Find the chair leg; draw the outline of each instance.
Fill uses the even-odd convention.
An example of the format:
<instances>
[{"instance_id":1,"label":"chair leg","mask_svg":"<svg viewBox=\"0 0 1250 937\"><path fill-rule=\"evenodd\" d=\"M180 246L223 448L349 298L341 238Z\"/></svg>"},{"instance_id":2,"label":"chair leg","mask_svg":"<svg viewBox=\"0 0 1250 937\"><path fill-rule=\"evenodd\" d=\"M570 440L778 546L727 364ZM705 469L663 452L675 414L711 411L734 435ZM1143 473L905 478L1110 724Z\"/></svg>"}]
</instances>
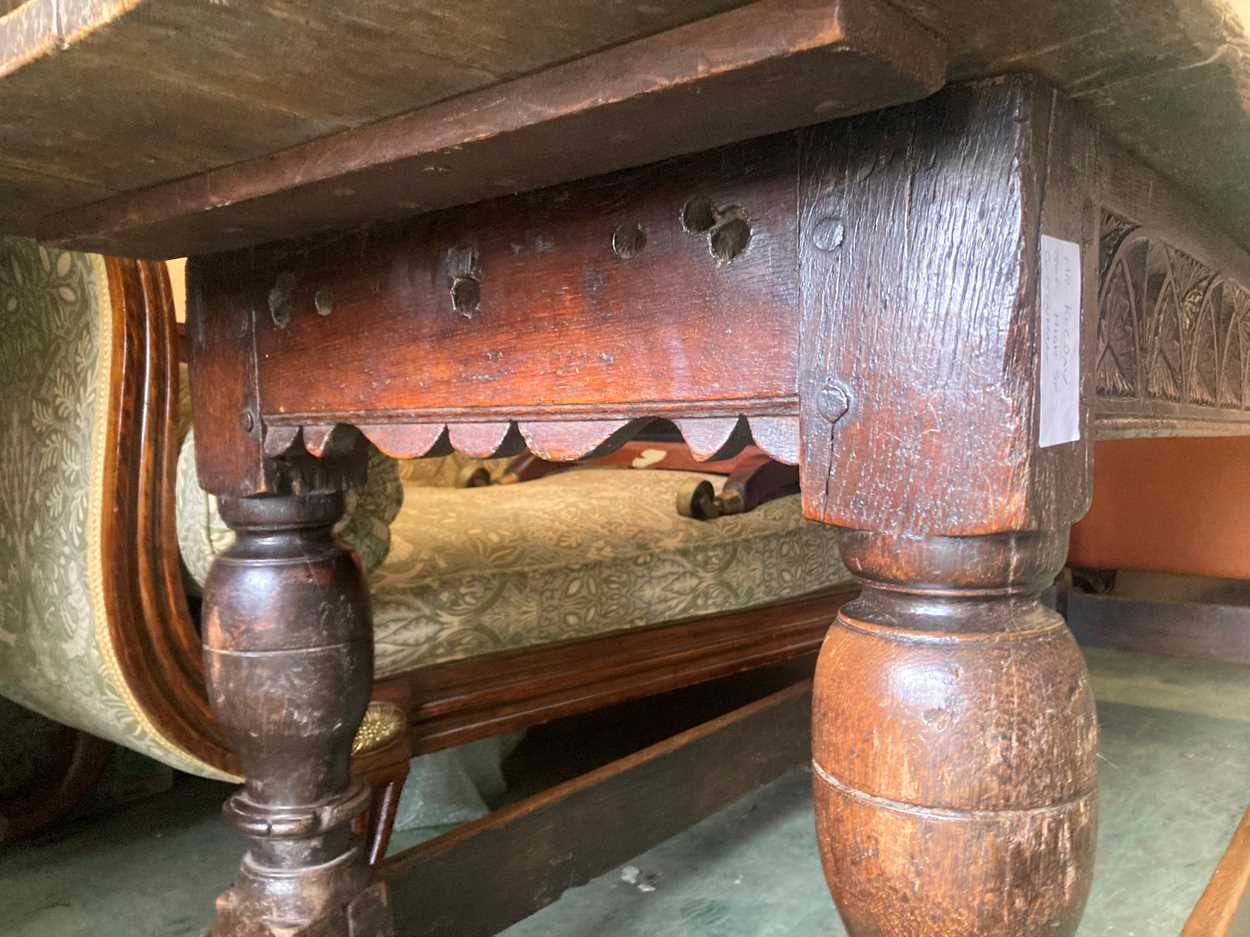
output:
<instances>
[{"instance_id":1,"label":"chair leg","mask_svg":"<svg viewBox=\"0 0 1250 937\"><path fill-rule=\"evenodd\" d=\"M368 860L370 865L375 865L385 857L394 828L398 807L406 775L405 771L405 776L379 783L371 788L372 792L368 826L369 830Z\"/></svg>"},{"instance_id":2,"label":"chair leg","mask_svg":"<svg viewBox=\"0 0 1250 937\"><path fill-rule=\"evenodd\" d=\"M822 649L814 689L813 776L819 840L827 881L851 937L1070 937L1076 930L1091 882L1096 825L1096 719L1084 661L1062 619L1038 600L1063 563L1067 537L1052 531L974 537L897 537L860 531L845 531L842 546L843 561L865 582L862 597L843 608Z\"/></svg>"},{"instance_id":3,"label":"chair leg","mask_svg":"<svg viewBox=\"0 0 1250 937\"><path fill-rule=\"evenodd\" d=\"M368 862L374 866L385 857L396 819L398 807L405 783L409 775L412 756L407 731L407 722L402 710L392 704L381 703L399 716L401 728L398 735L378 749L358 750L352 768L359 779L369 786L371 793L370 806L367 817Z\"/></svg>"},{"instance_id":4,"label":"chair leg","mask_svg":"<svg viewBox=\"0 0 1250 937\"><path fill-rule=\"evenodd\" d=\"M245 786L228 801L224 811L251 841L237 881L219 900L211 937L394 937L384 886L372 879L362 821L370 805L370 788L351 779L349 765L353 736L368 703L372 671L372 643L368 591L356 558L335 540L331 528L342 512L342 496L336 493L221 500L222 516L238 534L235 544L215 561L205 589L204 644L210 696L216 715L238 754L246 777Z\"/></svg>"}]
</instances>

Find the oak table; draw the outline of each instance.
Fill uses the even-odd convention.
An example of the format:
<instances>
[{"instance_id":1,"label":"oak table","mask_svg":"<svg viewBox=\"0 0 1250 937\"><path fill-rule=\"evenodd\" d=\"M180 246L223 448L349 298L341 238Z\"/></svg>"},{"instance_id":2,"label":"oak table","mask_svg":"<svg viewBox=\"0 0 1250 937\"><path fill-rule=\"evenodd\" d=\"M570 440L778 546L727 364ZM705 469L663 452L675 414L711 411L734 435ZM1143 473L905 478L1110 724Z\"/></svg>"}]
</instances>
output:
<instances>
[{"instance_id":1,"label":"oak table","mask_svg":"<svg viewBox=\"0 0 1250 937\"><path fill-rule=\"evenodd\" d=\"M1068 528L1086 511L1097 435L1250 433L1250 69L1243 23L1223 0L985 4L969 0L586 3L575 0L343 5L307 0L228 6L177 0L7 0L0 11L0 227L78 248L145 257L190 256L187 299L200 478L239 537L214 566L205 595L205 652L214 708L248 775L227 811L252 841L237 884L220 899L214 937L382 937L396 932L390 902L412 903L402 855L370 871L352 829L367 801L348 776L349 746L367 700L372 654L367 587L354 560L331 536L348 487L362 480L366 439L393 455L532 453L562 461L610 450L656 416L674 420L699 458L723 457L750 441L801 470L804 513L842 529L841 554L864 588L830 628L814 685L813 776L820 847L831 892L853 937L1052 937L1075 933L1094 870L1097 726L1085 666L1065 623L1038 600L1064 563Z\"/></svg>"}]
</instances>

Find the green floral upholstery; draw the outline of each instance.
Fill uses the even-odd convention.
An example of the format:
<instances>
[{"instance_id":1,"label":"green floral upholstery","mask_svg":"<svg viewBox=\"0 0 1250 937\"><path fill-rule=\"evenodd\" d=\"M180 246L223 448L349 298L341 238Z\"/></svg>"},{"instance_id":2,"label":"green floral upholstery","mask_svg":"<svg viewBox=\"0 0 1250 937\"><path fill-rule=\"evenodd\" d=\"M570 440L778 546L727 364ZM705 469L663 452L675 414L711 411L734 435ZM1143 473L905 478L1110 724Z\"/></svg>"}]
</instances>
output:
<instances>
[{"instance_id":1,"label":"green floral upholstery","mask_svg":"<svg viewBox=\"0 0 1250 937\"><path fill-rule=\"evenodd\" d=\"M217 499L199 486L195 462L194 432L188 432L178 457L176 476L176 528L182 562L196 591L202 588L213 559L233 542L234 534L221 518L217 508Z\"/></svg>"},{"instance_id":2,"label":"green floral upholstery","mask_svg":"<svg viewBox=\"0 0 1250 937\"><path fill-rule=\"evenodd\" d=\"M690 477L706 477L719 489L724 477L672 471L583 468L520 484L461 489L453 487L466 467L484 466L497 477L510 460L476 460L459 454L398 463L374 451L367 486L352 502L340 533L360 551L371 576L376 641L375 670L383 678L426 665L498 650L548 643L770 603L853 581L839 561L833 529L802 519L798 496L779 499L746 513L701 522L681 517L675 510L677 491ZM178 477L178 528L184 563L200 584L214 556L234 537L196 481L192 435L180 455Z\"/></svg>"},{"instance_id":3,"label":"green floral upholstery","mask_svg":"<svg viewBox=\"0 0 1250 937\"><path fill-rule=\"evenodd\" d=\"M399 461L399 476L404 486L455 488L463 472L470 467L484 467L493 479L498 478L506 469L512 460L507 458L491 459L477 459L455 452L448 456Z\"/></svg>"},{"instance_id":4,"label":"green floral upholstery","mask_svg":"<svg viewBox=\"0 0 1250 937\"><path fill-rule=\"evenodd\" d=\"M347 491L344 514L335 531L359 553L367 571L371 572L385 559L390 547L390 525L398 513L404 497L400 476L400 463L371 448L367 482L362 488ZM200 489L195 467L194 431L187 433L179 455L176 476L176 509L178 541L184 565L197 588L202 587L213 558L233 542L234 534L220 517L215 497Z\"/></svg>"},{"instance_id":5,"label":"green floral upholstery","mask_svg":"<svg viewBox=\"0 0 1250 937\"><path fill-rule=\"evenodd\" d=\"M100 518L112 505L103 484L105 426L111 403L111 306L103 258L45 248L23 239L0 238L0 449L0 693L48 717L143 752L180 769L210 776L222 776L163 737L140 709L121 676L104 609Z\"/></svg>"},{"instance_id":6,"label":"green floral upholstery","mask_svg":"<svg viewBox=\"0 0 1250 937\"><path fill-rule=\"evenodd\" d=\"M548 643L770 603L853 581L839 561L833 529L802 519L798 496L779 499L746 513L701 522L681 517L675 509L677 490L691 477L706 477L719 489L725 478L674 471L584 468L518 484L463 489L453 487L465 468L482 465L498 477L510 460L476 460L459 454L397 463L375 452L369 486L342 534L362 552L371 575L376 644L376 676L392 676L425 665L495 651ZM185 564L200 583L212 559L233 537L196 483L190 440L179 464L178 525Z\"/></svg>"},{"instance_id":7,"label":"green floral upholstery","mask_svg":"<svg viewBox=\"0 0 1250 937\"><path fill-rule=\"evenodd\" d=\"M388 676L428 664L499 650L548 643L764 604L852 582L838 558L834 530L802 519L798 496L784 497L746 513L703 522L681 517L674 508L678 489L693 473L653 470L583 468L519 484L457 490L405 482L404 506L391 528L391 553L372 577L377 675ZM725 479L706 475L718 487Z\"/></svg>"}]
</instances>

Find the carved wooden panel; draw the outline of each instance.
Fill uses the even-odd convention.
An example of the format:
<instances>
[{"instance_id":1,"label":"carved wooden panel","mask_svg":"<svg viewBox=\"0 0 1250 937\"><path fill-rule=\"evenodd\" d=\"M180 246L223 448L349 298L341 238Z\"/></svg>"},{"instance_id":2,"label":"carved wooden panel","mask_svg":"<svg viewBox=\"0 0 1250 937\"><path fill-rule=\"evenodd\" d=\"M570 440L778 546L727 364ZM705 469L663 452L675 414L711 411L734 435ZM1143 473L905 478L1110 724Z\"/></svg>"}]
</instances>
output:
<instances>
[{"instance_id":1,"label":"carved wooden panel","mask_svg":"<svg viewBox=\"0 0 1250 937\"><path fill-rule=\"evenodd\" d=\"M1243 432L1250 415L1250 289L1172 245L1155 232L1110 212L1103 212L1101 229L1098 343L1095 364L1100 429L1104 434L1166 432L1184 431Z\"/></svg>"}]
</instances>

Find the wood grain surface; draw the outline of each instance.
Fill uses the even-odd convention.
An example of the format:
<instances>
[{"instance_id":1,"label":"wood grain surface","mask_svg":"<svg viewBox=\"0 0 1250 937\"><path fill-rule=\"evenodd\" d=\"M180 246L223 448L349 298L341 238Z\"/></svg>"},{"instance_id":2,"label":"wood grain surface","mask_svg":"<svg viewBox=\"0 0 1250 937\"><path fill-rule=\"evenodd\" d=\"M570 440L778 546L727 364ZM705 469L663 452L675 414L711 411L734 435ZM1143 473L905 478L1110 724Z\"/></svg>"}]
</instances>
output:
<instances>
[{"instance_id":1,"label":"wood grain surface","mask_svg":"<svg viewBox=\"0 0 1250 937\"><path fill-rule=\"evenodd\" d=\"M3 163L124 191L265 155L323 135L368 123L674 27L738 5L739 0L660 0L643 5L628 3L585 4L576 0L512 0L508 3L366 0L347 7L327 0L213 5L192 0L29 0L0 20L0 73L3 77Z\"/></svg>"},{"instance_id":2,"label":"wood grain surface","mask_svg":"<svg viewBox=\"0 0 1250 937\"><path fill-rule=\"evenodd\" d=\"M0 19L4 159L0 160L0 216L8 228L126 252L167 256L261 240L401 209L378 193L403 190L411 212L548 184L658 158L812 121L815 107L832 116L904 100L942 83L943 59L926 35L949 48L948 78L956 81L1014 72L1036 73L1084 106L1112 135L1199 201L1242 244L1250 243L1250 73L1245 5L1226 0L1068 0L1010 5L964 0L901 0L889 6L858 0L836 4L768 0L739 8L732 0L647 4L524 3L404 4L375 0L346 12L320 0L295 0L279 5L214 5L185 0L29 0ZM681 103L692 83L706 87L693 107ZM127 198L87 209L111 191ZM59 28L55 8L80 30ZM506 152L526 154L508 169ZM849 56L860 63L836 77ZM825 70L826 51L842 63ZM497 105L513 115L500 122Z\"/></svg>"},{"instance_id":3,"label":"wood grain surface","mask_svg":"<svg viewBox=\"0 0 1250 937\"><path fill-rule=\"evenodd\" d=\"M205 583L203 639L206 680L213 711L242 768L245 785L228 800L224 813L250 841L236 882L218 898L211 937L251 937L284 928L294 937L352 932L347 919L358 911L386 917L383 898L368 887L371 878L363 827L371 800L369 788L351 777L352 743L369 701L373 667L373 639L368 588L358 556L334 537L333 526L343 513L343 496L338 493L222 500L221 515L236 533L233 543L215 557ZM379 928L370 937L394 937L394 932Z\"/></svg>"},{"instance_id":4,"label":"wood grain surface","mask_svg":"<svg viewBox=\"0 0 1250 937\"><path fill-rule=\"evenodd\" d=\"M690 401L697 394L709 410L784 413L793 390L795 285L790 274L795 238L794 151L783 138L711 152L681 161L425 216L387 230L329 242L322 249L252 251L245 282L233 281L245 305L259 310L255 325L257 379L264 390L262 409L267 425L307 425L324 413L349 422L366 413L369 423L448 420L470 412L478 423L496 411L516 417L514 387L531 387L534 414L602 419L646 414L646 409L617 408L635 387L647 408ZM682 221L684 208L698 199L734 219L693 232ZM717 254L717 233L738 223L745 239L738 252ZM639 233L642 242L627 259L614 250L614 237L621 228ZM296 360L319 361L316 383L285 365ZM270 296L283 288L284 314L274 315ZM657 368L656 351L663 349L665 365ZM472 303L457 297L471 288Z\"/></svg>"},{"instance_id":5,"label":"wood grain surface","mask_svg":"<svg viewBox=\"0 0 1250 937\"><path fill-rule=\"evenodd\" d=\"M842 534L842 559L865 583L860 597L843 608L821 651L814 683L812 753L818 839L827 881L850 937L1074 937L1095 870L1097 720L1083 657L1061 618L1037 599L1063 565L1066 531L1038 531L952 538L849 531Z\"/></svg>"},{"instance_id":6,"label":"wood grain surface","mask_svg":"<svg viewBox=\"0 0 1250 937\"><path fill-rule=\"evenodd\" d=\"M1247 369L1246 252L1202 222L1200 210L1090 125L1085 115L1037 79L1018 77L955 87L923 103L739 144L634 170L425 215L390 225L221 254L192 261L189 282L192 357L204 355L197 411L205 414L200 479L218 493L263 491L280 481L284 460L311 467L338 425L354 425L384 451L405 458L457 449L478 456L533 450L551 459L575 459L619 445L655 416L675 420L697 456L710 458L755 441L781 461L798 461L802 434L808 476L835 478L829 490L808 488L809 514L854 526L896 523L957 534L1072 522L1085 510L1094 432L1231 432L1247 423ZM1160 393L1128 400L1105 386L1106 336L1116 311L1105 237L1110 216L1151 234L1212 298L1177 340L1176 401ZM1044 234L1080 245L1083 291L1080 441L1039 447L1039 239ZM936 498L900 514L901 483L921 460L947 474ZM1193 355L1203 335L1212 337L1207 358ZM1159 315L1138 313L1141 335ZM322 378L306 380L314 361Z\"/></svg>"},{"instance_id":7,"label":"wood grain surface","mask_svg":"<svg viewBox=\"0 0 1250 937\"><path fill-rule=\"evenodd\" d=\"M433 751L580 713L815 653L839 608L854 595L853 589L798 598L772 606L731 612L594 638L471 658L427 667L375 686L374 696L399 702L408 711L412 751Z\"/></svg>"},{"instance_id":8,"label":"wood grain surface","mask_svg":"<svg viewBox=\"0 0 1250 937\"><path fill-rule=\"evenodd\" d=\"M111 492L110 507L101 518L101 541L105 571L102 586L110 638L126 685L145 714L171 742L218 770L237 774L238 763L212 716L205 690L199 634L189 609L181 574L175 522L175 473L180 439L176 427L180 389L170 287L163 265L110 258L106 262L113 321L102 326L112 329L110 375L112 385L107 447L104 452L104 491Z\"/></svg>"},{"instance_id":9,"label":"wood grain surface","mask_svg":"<svg viewBox=\"0 0 1250 937\"><path fill-rule=\"evenodd\" d=\"M699 456L710 458L751 441L739 417L767 419L762 441L791 461L797 454L795 375L797 367L795 140L790 133L658 165L420 217L383 229L196 258L188 266L188 302L194 403L206 426L196 440L201 484L218 493L272 490L284 478L282 465L317 449L328 428L347 423L362 429L383 451L410 458L448 447L481 455L516 452L526 443L547 457L569 460L624 441L651 417L676 418ZM621 230L642 236L629 251L620 250ZM306 379L314 361L320 378Z\"/></svg>"},{"instance_id":10,"label":"wood grain surface","mask_svg":"<svg viewBox=\"0 0 1250 937\"><path fill-rule=\"evenodd\" d=\"M1250 933L1250 811L1242 819L1211 879L1183 929L1181 937L1248 937Z\"/></svg>"},{"instance_id":11,"label":"wood grain surface","mask_svg":"<svg viewBox=\"0 0 1250 937\"><path fill-rule=\"evenodd\" d=\"M161 186L132 199L129 195L42 226L41 237L72 235L76 244L143 254L200 253L326 229L394 218L614 170L920 97L940 87L946 63L942 46L933 36L878 0L764 0L758 3L390 120L329 137L273 155L249 141L245 147L265 156ZM528 11L535 27L552 14L572 16L571 30L590 15L590 7L566 1L563 10ZM536 36L532 26L501 34L520 51ZM391 88L404 76L358 66L356 70ZM498 17L505 26L525 12L525 5L504 5ZM360 47L353 55L386 62L385 51ZM260 134L263 123L233 136ZM215 126L213 137L233 142Z\"/></svg>"},{"instance_id":12,"label":"wood grain surface","mask_svg":"<svg viewBox=\"0 0 1250 937\"><path fill-rule=\"evenodd\" d=\"M1139 172L1095 131L1087 116L1039 78L1019 76L955 86L923 102L604 177L362 229L193 259L190 334L196 391L215 421L199 452L201 479L214 492L263 505L351 484L365 431L404 455L458 448L478 455L519 451L527 439L554 459L614 447L651 416L672 419L708 459L744 443L754 419L798 421L805 512L842 528L842 558L867 586L827 639L816 681L815 749L820 843L831 889L853 937L1074 935L1093 871L1096 729L1087 677L1071 635L1037 597L1062 566L1069 526L1089 505L1103 191L1128 192ZM1079 269L1077 441L1041 446L1042 237L1075 244ZM471 703L450 718L435 745L479 731L487 723ZM1175 230L1235 259L1185 209ZM499 697L495 726L531 717ZM455 711L459 695L494 692L480 683L453 687L444 698ZM1162 214L1185 199L1145 197ZM577 697L557 686L551 713Z\"/></svg>"},{"instance_id":13,"label":"wood grain surface","mask_svg":"<svg viewBox=\"0 0 1250 937\"><path fill-rule=\"evenodd\" d=\"M1091 170L1092 152L1084 128L1042 83L1020 78L949 89L928 102L803 131L800 162L801 436L805 511L810 516L847 527L965 535L1071 524L1089 506L1089 390L1082 395L1081 441L1042 449L1038 444L1038 237L1046 232L1080 244L1085 268L1083 358L1091 352L1093 221L1081 180Z\"/></svg>"}]
</instances>

